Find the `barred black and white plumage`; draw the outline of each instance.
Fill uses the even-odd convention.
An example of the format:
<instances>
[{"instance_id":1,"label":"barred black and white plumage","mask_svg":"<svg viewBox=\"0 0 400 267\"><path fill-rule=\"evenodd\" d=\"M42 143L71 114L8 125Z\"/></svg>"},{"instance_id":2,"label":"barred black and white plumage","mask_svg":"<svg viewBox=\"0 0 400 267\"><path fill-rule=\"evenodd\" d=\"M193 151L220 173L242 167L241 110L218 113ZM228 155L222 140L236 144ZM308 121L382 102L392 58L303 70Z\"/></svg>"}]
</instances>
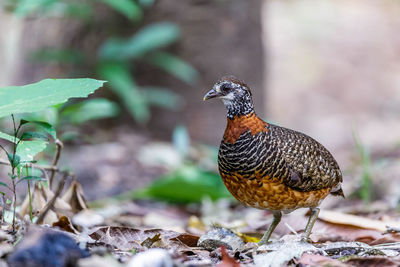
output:
<instances>
[{"instance_id":1,"label":"barred black and white plumage","mask_svg":"<svg viewBox=\"0 0 400 267\"><path fill-rule=\"evenodd\" d=\"M219 150L218 159L219 171L226 174L236 172L242 175L243 179L256 179L253 175L257 170L264 177L278 178L290 188L301 191L310 191L333 187L342 181L342 175L339 167L336 161L326 148L310 137L302 133L271 124L267 126L268 132L260 132L254 137L249 130L242 134L234 144L226 143L222 140Z\"/></svg>"}]
</instances>

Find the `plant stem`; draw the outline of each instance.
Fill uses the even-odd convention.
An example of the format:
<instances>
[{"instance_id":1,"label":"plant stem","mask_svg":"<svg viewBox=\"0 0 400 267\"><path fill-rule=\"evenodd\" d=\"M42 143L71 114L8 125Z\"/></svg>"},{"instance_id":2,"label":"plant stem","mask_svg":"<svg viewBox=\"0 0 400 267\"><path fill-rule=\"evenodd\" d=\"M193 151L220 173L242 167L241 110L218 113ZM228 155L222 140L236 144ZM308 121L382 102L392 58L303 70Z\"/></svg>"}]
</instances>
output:
<instances>
[{"instance_id":1,"label":"plant stem","mask_svg":"<svg viewBox=\"0 0 400 267\"><path fill-rule=\"evenodd\" d=\"M52 168L50 171L49 188L52 189L53 181L55 173L55 169L57 169L57 165L60 157L61 151L63 147L63 143L58 139L57 140L56 138L55 143L57 147L56 154L53 160L52 164Z\"/></svg>"},{"instance_id":2,"label":"plant stem","mask_svg":"<svg viewBox=\"0 0 400 267\"><path fill-rule=\"evenodd\" d=\"M30 181L29 180L27 181L28 185L28 190L29 204L29 208L30 214L29 212L30 217L30 221L33 222L33 218L32 203L31 189L30 185ZM25 165L26 169L27 176L29 176L29 169L27 165Z\"/></svg>"},{"instance_id":3,"label":"plant stem","mask_svg":"<svg viewBox=\"0 0 400 267\"><path fill-rule=\"evenodd\" d=\"M15 232L16 211L17 199L15 176L15 157L17 146L16 141L18 133L19 128L18 126L18 130L16 128L15 119L13 114L11 114L13 123L14 131L14 136L13 151L12 164L11 162L12 172L12 182L14 198L13 203L13 214L12 227L12 231Z\"/></svg>"}]
</instances>

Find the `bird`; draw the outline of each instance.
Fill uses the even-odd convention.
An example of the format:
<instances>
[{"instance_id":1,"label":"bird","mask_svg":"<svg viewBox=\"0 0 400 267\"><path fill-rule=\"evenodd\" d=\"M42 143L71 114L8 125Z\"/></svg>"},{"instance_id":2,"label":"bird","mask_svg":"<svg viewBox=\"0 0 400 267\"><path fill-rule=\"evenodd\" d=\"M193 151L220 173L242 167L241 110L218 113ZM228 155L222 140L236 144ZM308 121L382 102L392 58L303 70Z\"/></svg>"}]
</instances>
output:
<instances>
[{"instance_id":1,"label":"bird","mask_svg":"<svg viewBox=\"0 0 400 267\"><path fill-rule=\"evenodd\" d=\"M310 208L310 214L308 222L300 241L310 242L309 237L315 222L318 217L320 203L330 194L344 197L342 186L343 179L339 165L330 152L321 144L306 134L266 122L255 113L251 90L245 82L233 76L223 76L204 97L203 101L218 98L222 101L227 111L227 123L218 152L218 167L219 173L228 191L241 203L259 209L269 210L273 215L272 222L258 244L262 245L268 243L271 235L281 220L282 213L286 214L300 208Z\"/></svg>"}]
</instances>

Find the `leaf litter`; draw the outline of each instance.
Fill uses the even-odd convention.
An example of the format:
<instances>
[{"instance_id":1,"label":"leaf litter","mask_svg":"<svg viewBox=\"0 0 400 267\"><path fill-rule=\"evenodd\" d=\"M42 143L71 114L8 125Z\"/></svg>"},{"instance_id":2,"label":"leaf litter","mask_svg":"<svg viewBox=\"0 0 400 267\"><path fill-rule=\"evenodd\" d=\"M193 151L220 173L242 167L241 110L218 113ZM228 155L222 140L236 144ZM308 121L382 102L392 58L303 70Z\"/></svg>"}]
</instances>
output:
<instances>
[{"instance_id":1,"label":"leaf litter","mask_svg":"<svg viewBox=\"0 0 400 267\"><path fill-rule=\"evenodd\" d=\"M39 232L45 237L49 230L65 234L77 242L79 248L89 252L91 256L84 258L73 258L79 266L142 266L146 262L152 266L217 266L221 267L306 265L317 266L361 266L366 265L395 266L400 264L400 234L394 230L399 228L397 213L388 209L383 217L373 210L348 213L336 210L323 209L311 235L312 243L300 242L300 236L308 219L304 211L298 211L283 217L272 238L272 242L259 248L257 243L273 217L269 212L243 207L229 200L223 199L217 201L203 200L201 204L182 205L161 203L149 200L140 200L108 203L100 207L90 209L85 200L83 191L78 182L74 181L54 203L43 222ZM27 217L29 210L25 200L21 207L21 218L16 235L11 235L5 223L0 230L0 257L7 260L17 251L11 244L31 238L26 230L32 227ZM33 213L38 215L55 195L50 189L36 186L33 195ZM36 237L35 245L40 245L46 238Z\"/></svg>"}]
</instances>

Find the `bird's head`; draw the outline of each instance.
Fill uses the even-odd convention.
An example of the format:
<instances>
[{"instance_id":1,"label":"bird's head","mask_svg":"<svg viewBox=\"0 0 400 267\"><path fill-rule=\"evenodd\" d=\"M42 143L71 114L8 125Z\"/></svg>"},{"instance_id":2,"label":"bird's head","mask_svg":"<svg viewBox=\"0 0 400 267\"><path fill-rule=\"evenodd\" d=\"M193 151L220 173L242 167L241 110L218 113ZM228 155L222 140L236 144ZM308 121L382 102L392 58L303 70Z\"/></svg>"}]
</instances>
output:
<instances>
[{"instance_id":1,"label":"bird's head","mask_svg":"<svg viewBox=\"0 0 400 267\"><path fill-rule=\"evenodd\" d=\"M249 87L242 81L233 76L225 76L213 86L213 88L205 95L203 99L204 101L209 99L216 98L221 99L225 106L228 112L228 117L232 119L236 116L246 115L255 111L254 110L252 99L252 95Z\"/></svg>"}]
</instances>

